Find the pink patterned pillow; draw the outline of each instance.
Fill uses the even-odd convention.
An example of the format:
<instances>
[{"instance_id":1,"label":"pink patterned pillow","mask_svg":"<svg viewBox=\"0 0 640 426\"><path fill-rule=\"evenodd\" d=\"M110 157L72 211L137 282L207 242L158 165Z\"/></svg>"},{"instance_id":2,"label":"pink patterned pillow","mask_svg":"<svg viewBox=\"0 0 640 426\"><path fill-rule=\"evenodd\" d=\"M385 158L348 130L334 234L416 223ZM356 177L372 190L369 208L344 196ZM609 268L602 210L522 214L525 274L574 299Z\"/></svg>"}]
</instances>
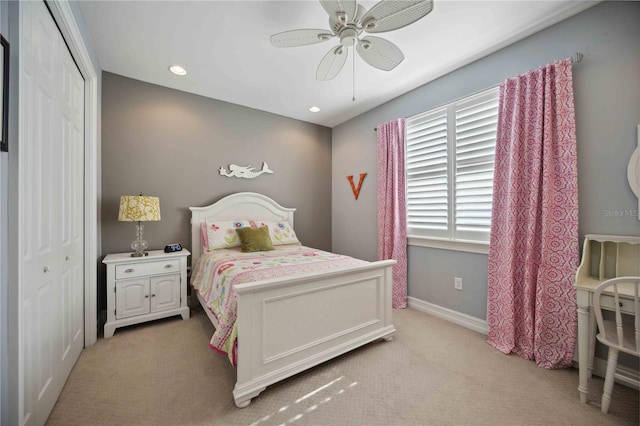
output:
<instances>
[{"instance_id":1,"label":"pink patterned pillow","mask_svg":"<svg viewBox=\"0 0 640 426\"><path fill-rule=\"evenodd\" d=\"M206 221L207 243L208 251L224 248L239 247L241 244L240 240L236 232L236 229L251 226L249 220L241 219L243 220L229 221Z\"/></svg>"},{"instance_id":2,"label":"pink patterned pillow","mask_svg":"<svg viewBox=\"0 0 640 426\"><path fill-rule=\"evenodd\" d=\"M269 234L273 245L300 244L300 243L289 221L261 221L257 220L255 221L251 221L251 226L258 227L267 226L269 230Z\"/></svg>"}]
</instances>

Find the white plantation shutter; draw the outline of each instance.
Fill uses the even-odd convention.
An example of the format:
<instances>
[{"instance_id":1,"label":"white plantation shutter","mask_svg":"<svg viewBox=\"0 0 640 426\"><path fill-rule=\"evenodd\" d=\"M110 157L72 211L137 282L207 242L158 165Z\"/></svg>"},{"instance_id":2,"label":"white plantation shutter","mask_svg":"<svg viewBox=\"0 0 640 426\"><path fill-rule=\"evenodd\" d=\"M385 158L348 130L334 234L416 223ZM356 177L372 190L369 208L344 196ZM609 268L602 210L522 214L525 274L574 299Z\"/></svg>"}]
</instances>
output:
<instances>
[{"instance_id":1,"label":"white plantation shutter","mask_svg":"<svg viewBox=\"0 0 640 426\"><path fill-rule=\"evenodd\" d=\"M456 146L455 165L455 214L454 239L459 240L488 241L491 221L492 191L498 108L498 90L492 90L464 100L456 104L455 109L456 118L455 125Z\"/></svg>"},{"instance_id":2,"label":"white plantation shutter","mask_svg":"<svg viewBox=\"0 0 640 426\"><path fill-rule=\"evenodd\" d=\"M406 130L407 216L408 235L480 242L488 242L490 229L493 175L498 106L498 87L434 110L408 118Z\"/></svg>"},{"instance_id":3,"label":"white plantation shutter","mask_svg":"<svg viewBox=\"0 0 640 426\"><path fill-rule=\"evenodd\" d=\"M447 114L446 107L442 109L412 117L406 121L406 152L407 162L406 166L407 180L407 219L408 233L446 237L448 232L448 208L447 123Z\"/></svg>"}]
</instances>

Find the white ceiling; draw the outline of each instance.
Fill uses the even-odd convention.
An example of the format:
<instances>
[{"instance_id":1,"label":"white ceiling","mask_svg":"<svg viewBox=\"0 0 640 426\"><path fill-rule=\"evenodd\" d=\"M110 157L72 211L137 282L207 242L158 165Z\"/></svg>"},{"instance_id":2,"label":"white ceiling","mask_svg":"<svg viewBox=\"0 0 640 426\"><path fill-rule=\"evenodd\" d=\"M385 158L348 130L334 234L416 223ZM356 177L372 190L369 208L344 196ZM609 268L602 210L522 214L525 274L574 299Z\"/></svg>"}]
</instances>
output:
<instances>
[{"instance_id":1,"label":"white ceiling","mask_svg":"<svg viewBox=\"0 0 640 426\"><path fill-rule=\"evenodd\" d=\"M389 73L372 68L357 57L355 63L355 102L352 101L353 77L352 55L334 81L315 81L316 67L327 51L338 44L337 39L304 47L276 48L270 44L269 35L289 30L304 28L328 28L328 15L317 1L78 1L103 70L136 79L305 121L332 127L488 54L596 4L592 1L468 1L434 0L434 10L422 19L404 28L376 35L392 41L404 52L405 61ZM188 76L178 77L167 71L171 64L179 64L188 70ZM313 105L321 107L319 114L307 111ZM368 10L376 1L360 1Z\"/></svg>"}]
</instances>

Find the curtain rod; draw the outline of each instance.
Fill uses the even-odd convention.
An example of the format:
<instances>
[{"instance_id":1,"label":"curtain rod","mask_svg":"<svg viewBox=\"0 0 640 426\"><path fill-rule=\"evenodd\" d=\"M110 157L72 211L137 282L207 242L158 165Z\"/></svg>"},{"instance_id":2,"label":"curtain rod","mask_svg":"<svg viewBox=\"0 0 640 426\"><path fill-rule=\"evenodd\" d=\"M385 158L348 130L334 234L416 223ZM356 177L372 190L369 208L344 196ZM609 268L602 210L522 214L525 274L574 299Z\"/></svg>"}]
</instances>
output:
<instances>
[{"instance_id":1,"label":"curtain rod","mask_svg":"<svg viewBox=\"0 0 640 426\"><path fill-rule=\"evenodd\" d=\"M572 64L576 64L581 62L582 61L584 57L583 53L579 52L575 52L571 59ZM473 95L490 89L497 86L491 86L491 87L481 90L470 95L465 96L463 97L473 96ZM373 130L377 132L377 128L376 126ZM406 117L405 118L405 119L413 117L413 115L412 116ZM461 99L463 98L458 98ZM451 101L454 102L456 101Z\"/></svg>"}]
</instances>

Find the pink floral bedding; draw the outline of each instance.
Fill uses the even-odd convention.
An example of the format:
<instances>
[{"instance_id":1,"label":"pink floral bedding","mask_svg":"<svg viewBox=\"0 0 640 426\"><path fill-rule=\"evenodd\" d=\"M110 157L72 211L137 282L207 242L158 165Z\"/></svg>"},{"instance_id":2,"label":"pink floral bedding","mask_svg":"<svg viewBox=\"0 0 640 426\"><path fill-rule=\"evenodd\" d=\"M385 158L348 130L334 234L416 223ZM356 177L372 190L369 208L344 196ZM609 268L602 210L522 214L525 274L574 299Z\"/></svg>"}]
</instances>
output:
<instances>
[{"instance_id":1,"label":"pink floral bedding","mask_svg":"<svg viewBox=\"0 0 640 426\"><path fill-rule=\"evenodd\" d=\"M299 245L276 246L274 251L242 253L239 248L221 249L204 253L195 265L191 283L207 303L208 307L219 323L210 342L211 348L228 356L232 364L236 367L237 331L236 327L237 309L237 298L233 288L237 284L298 275L304 275L340 269L368 263L364 261Z\"/></svg>"}]
</instances>

